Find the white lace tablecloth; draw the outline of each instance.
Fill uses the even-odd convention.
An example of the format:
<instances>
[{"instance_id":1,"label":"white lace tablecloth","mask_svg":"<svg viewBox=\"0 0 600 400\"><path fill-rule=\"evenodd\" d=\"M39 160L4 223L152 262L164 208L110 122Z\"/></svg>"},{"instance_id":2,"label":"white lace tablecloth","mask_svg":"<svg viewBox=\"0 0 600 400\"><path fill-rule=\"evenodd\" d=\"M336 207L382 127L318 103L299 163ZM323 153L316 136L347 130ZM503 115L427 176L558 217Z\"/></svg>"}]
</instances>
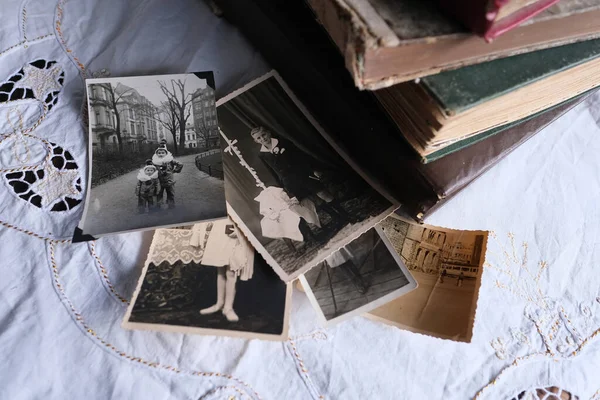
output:
<instances>
[{"instance_id":1,"label":"white lace tablecloth","mask_svg":"<svg viewBox=\"0 0 600 400\"><path fill-rule=\"evenodd\" d=\"M149 246L151 234L129 234L73 245L68 240L81 215L81 187L85 187L87 130L83 109L83 78L105 69L113 76L214 70L219 97L269 69L236 30L214 16L202 2L193 0L147 1L96 0L6 1L2 3L3 24L0 28L0 200L0 349L4 360L0 365L0 399L455 399L509 399L527 390L556 386L584 399L600 399L600 345L597 334L600 323L600 95L587 101L528 142L432 216L429 223L456 228L493 230L496 234L489 247L472 343L464 344L414 334L358 317L327 330L318 328L315 314L303 293L294 292L291 339L285 343L124 330L119 326Z\"/></svg>"}]
</instances>

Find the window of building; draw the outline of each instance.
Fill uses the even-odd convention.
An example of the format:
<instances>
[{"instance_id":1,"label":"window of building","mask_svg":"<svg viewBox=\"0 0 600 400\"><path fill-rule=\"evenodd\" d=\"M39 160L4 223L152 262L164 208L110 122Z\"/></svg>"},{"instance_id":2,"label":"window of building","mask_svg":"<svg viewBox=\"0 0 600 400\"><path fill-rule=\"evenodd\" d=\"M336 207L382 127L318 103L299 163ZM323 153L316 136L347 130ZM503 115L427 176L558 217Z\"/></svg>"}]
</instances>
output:
<instances>
[{"instance_id":1,"label":"window of building","mask_svg":"<svg viewBox=\"0 0 600 400\"><path fill-rule=\"evenodd\" d=\"M135 125L132 121L130 124L130 128L131 130L130 135L135 135Z\"/></svg>"}]
</instances>

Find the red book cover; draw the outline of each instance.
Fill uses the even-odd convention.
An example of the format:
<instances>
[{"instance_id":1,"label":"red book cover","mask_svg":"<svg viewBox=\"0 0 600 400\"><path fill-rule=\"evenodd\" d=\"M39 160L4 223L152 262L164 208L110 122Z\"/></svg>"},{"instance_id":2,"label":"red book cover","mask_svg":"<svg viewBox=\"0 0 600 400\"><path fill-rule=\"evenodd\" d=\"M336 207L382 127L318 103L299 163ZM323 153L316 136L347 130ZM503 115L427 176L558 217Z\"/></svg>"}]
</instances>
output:
<instances>
[{"instance_id":1,"label":"red book cover","mask_svg":"<svg viewBox=\"0 0 600 400\"><path fill-rule=\"evenodd\" d=\"M525 21L541 12L559 1L560 0L438 0L441 7L450 15L457 19L475 33L484 37L487 42L491 41L506 32L516 27Z\"/></svg>"}]
</instances>

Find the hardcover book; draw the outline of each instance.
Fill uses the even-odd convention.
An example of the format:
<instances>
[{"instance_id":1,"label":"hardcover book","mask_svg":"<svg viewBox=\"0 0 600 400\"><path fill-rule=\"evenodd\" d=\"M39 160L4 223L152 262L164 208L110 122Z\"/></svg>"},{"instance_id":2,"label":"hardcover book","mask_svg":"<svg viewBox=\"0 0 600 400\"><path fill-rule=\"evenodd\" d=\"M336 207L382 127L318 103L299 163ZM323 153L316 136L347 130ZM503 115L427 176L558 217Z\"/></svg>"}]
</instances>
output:
<instances>
[{"instance_id":1,"label":"hardcover book","mask_svg":"<svg viewBox=\"0 0 600 400\"><path fill-rule=\"evenodd\" d=\"M357 90L349 76L344 73L344 63L324 31L311 16L310 10L302 4L283 0L219 0L219 5L227 19L238 27L265 58L278 72L308 110L321 124L331 138L369 177L381 190L396 198L406 212L416 219L422 219L530 137L569 109L573 104L558 107L517 127L511 129L429 164L422 164L392 122L388 118L371 92ZM323 46L315 47L310 44L322 41ZM255 29L258 24L262 29Z\"/></svg>"},{"instance_id":2,"label":"hardcover book","mask_svg":"<svg viewBox=\"0 0 600 400\"><path fill-rule=\"evenodd\" d=\"M600 37L600 0L574 0L559 2L517 27L503 34L491 43L487 43L451 17L444 14L438 4L438 0L307 0L320 22L324 26L344 57L347 68L353 76L356 86L362 89L374 90L417 78L490 60Z\"/></svg>"},{"instance_id":3,"label":"hardcover book","mask_svg":"<svg viewBox=\"0 0 600 400\"><path fill-rule=\"evenodd\" d=\"M492 130L511 124L568 100L600 85L600 39L597 39L520 55L462 68L423 78L418 82L408 82L377 91L376 95L414 149L424 158L449 146Z\"/></svg>"}]
</instances>

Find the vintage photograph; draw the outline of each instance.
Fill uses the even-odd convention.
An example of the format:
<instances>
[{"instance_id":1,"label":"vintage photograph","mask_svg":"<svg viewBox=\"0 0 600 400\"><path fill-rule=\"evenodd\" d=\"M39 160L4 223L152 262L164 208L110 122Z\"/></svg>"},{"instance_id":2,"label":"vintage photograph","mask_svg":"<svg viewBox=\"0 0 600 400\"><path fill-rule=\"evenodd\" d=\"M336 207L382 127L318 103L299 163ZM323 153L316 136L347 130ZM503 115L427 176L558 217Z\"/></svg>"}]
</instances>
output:
<instances>
[{"instance_id":1,"label":"vintage photograph","mask_svg":"<svg viewBox=\"0 0 600 400\"><path fill-rule=\"evenodd\" d=\"M83 217L79 227L84 234L96 237L112 233L172 226L227 217L226 210L222 156L216 110L214 78L211 72L189 74L165 75L86 80L89 112L89 146L90 168L87 195Z\"/></svg>"},{"instance_id":2,"label":"vintage photograph","mask_svg":"<svg viewBox=\"0 0 600 400\"><path fill-rule=\"evenodd\" d=\"M377 228L372 228L350 243L332 254L316 266L299 278L303 288L325 326L357 315L360 315L396 298L402 296L416 288L417 284L383 233Z\"/></svg>"},{"instance_id":3,"label":"vintage photograph","mask_svg":"<svg viewBox=\"0 0 600 400\"><path fill-rule=\"evenodd\" d=\"M392 301L372 311L367 315L415 332L457 341L470 342L471 338L488 237L488 231L465 231L442 228L413 223L393 214L380 223L381 229L389 239L393 247L418 283L418 288L405 296Z\"/></svg>"},{"instance_id":4,"label":"vintage photograph","mask_svg":"<svg viewBox=\"0 0 600 400\"><path fill-rule=\"evenodd\" d=\"M394 210L394 205L374 189L342 157L328 142L326 134L293 95L277 74L271 72L217 102L225 176L225 187L229 214L248 237L253 245L284 281L290 281L325 259L329 255L375 225Z\"/></svg>"},{"instance_id":5,"label":"vintage photograph","mask_svg":"<svg viewBox=\"0 0 600 400\"><path fill-rule=\"evenodd\" d=\"M190 227L171 229L159 229L155 232L149 254L135 293L123 322L123 328L218 335L275 340L286 340L290 313L291 287L281 281L260 255L256 253L244 236L230 219L221 219L216 221L196 224Z\"/></svg>"}]
</instances>

